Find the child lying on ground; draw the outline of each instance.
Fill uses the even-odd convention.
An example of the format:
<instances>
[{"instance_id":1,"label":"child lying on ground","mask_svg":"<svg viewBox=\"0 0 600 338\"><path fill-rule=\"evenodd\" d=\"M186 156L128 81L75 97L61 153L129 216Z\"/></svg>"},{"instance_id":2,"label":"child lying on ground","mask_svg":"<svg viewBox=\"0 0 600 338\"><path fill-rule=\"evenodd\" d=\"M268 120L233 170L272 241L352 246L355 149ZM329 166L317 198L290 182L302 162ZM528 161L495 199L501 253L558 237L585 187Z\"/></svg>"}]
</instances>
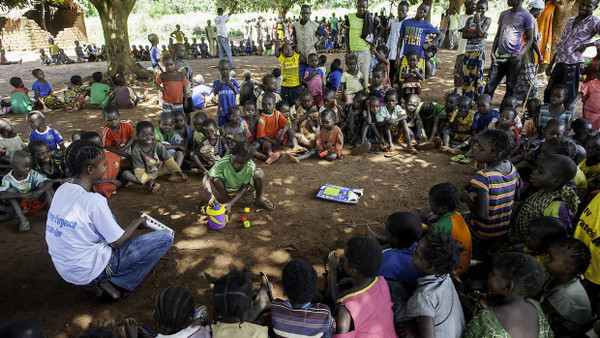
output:
<instances>
[{"instance_id":1,"label":"child lying on ground","mask_svg":"<svg viewBox=\"0 0 600 338\"><path fill-rule=\"evenodd\" d=\"M53 194L52 186L55 181L49 179L32 169L32 158L26 151L21 150L14 151L10 157L12 169L8 174L3 177L0 189L0 200L8 201L9 206L2 206L0 209L5 213L0 216L0 220L4 221L12 218L16 216L19 222L19 232L30 231L30 224L25 215L27 213L34 212L42 209L47 203L50 204L52 200Z\"/></svg>"},{"instance_id":2,"label":"child lying on ground","mask_svg":"<svg viewBox=\"0 0 600 338\"><path fill-rule=\"evenodd\" d=\"M342 157L342 150L344 141L342 131L334 123L336 115L332 109L326 109L321 115L321 124L322 128L316 140L316 147L301 156L296 157L291 154L289 155L289 159L294 162L297 163L302 160L315 156L326 159L328 161L332 161Z\"/></svg>"},{"instance_id":3,"label":"child lying on ground","mask_svg":"<svg viewBox=\"0 0 600 338\"><path fill-rule=\"evenodd\" d=\"M186 181L187 177L181 170L179 164L183 159L181 153L176 153L177 158L173 158L162 144L154 139L154 128L151 122L143 121L136 124L136 134L139 142L132 148L132 155L133 173L130 171L123 172L123 177L130 182L143 185L155 194L159 190L161 185L155 181L159 177L163 176L170 173L169 181L174 182L179 182Z\"/></svg>"}]
</instances>

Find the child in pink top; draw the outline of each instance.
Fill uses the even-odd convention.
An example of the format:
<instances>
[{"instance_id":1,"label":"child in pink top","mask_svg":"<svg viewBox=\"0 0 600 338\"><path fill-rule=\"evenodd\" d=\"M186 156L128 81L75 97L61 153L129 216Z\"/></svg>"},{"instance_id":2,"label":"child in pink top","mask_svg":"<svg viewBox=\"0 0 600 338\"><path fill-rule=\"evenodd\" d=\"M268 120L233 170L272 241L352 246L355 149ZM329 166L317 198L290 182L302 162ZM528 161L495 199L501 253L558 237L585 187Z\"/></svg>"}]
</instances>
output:
<instances>
[{"instance_id":1,"label":"child in pink top","mask_svg":"<svg viewBox=\"0 0 600 338\"><path fill-rule=\"evenodd\" d=\"M598 130L600 129L600 79L597 78L585 83L581 86L579 96L574 100L573 106L575 106L576 100L581 97L583 104L583 117L591 121L593 129ZM600 75L600 71L598 74Z\"/></svg>"},{"instance_id":2,"label":"child in pink top","mask_svg":"<svg viewBox=\"0 0 600 338\"><path fill-rule=\"evenodd\" d=\"M335 337L341 338L352 337L397 337L394 325L394 315L389 288L385 278L377 276L382 263L382 248L374 238L358 236L349 240L344 251L344 260L343 271L354 283L347 289L338 294L339 270L339 255L335 251L329 254L329 281L333 299L337 299L337 324Z\"/></svg>"},{"instance_id":3,"label":"child in pink top","mask_svg":"<svg viewBox=\"0 0 600 338\"><path fill-rule=\"evenodd\" d=\"M319 107L323 107L323 79L324 75L322 70L318 68L319 64L319 56L315 53L311 53L308 57L308 63L310 67L305 70L304 77L307 87L313 95L313 105Z\"/></svg>"}]
</instances>

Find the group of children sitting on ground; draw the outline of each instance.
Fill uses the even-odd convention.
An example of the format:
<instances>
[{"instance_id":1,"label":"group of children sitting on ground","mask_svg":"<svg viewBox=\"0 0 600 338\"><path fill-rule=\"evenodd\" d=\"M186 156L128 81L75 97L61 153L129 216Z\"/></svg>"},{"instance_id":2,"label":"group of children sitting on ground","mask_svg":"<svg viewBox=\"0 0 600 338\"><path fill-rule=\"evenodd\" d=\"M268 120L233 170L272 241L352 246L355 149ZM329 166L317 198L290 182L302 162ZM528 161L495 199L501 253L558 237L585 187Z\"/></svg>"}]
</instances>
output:
<instances>
[{"instance_id":1,"label":"group of children sitting on ground","mask_svg":"<svg viewBox=\"0 0 600 338\"><path fill-rule=\"evenodd\" d=\"M263 177L250 158L254 157L271 164L279 159L281 146L291 146L290 160L296 162L315 156L331 161L342 158L344 142L352 144L352 154L386 151L387 158L400 154L395 145L402 144L410 153L437 148L453 155L452 161L475 164L477 171L467 186L460 190L448 182L429 188L430 207L418 215L406 212L390 215L383 236L370 231L370 237L354 237L347 242L342 261L336 252L328 255L328 290L317 296L315 271L308 263L295 260L286 265L282 277L286 300L270 300L271 287L264 276L260 292L255 294L245 272L235 271L214 280L213 325L197 326L189 293L179 286L165 290L158 298L156 314L162 334L211 334L216 337L254 336L266 337L269 328L260 323L261 313L271 305L273 331L277 336L318 335L410 336L417 332L424 336L578 336L590 329L600 301L600 276L597 270L600 197L596 196L600 182L600 135L588 119L575 119L572 107L566 107L567 87L554 86L548 106L534 98L525 102L526 113L519 117L517 99L506 96L499 110L492 108L492 97L484 94L475 99L452 92L446 95L444 105L420 100L421 71L417 54L409 54L399 76L404 81L398 89L389 87L388 61L379 57L372 70L372 81L366 83L352 54L346 56L346 71L336 59L329 72L321 68L319 55L311 53L305 61L289 44L275 45L275 54L282 65L281 85L273 75L266 75L259 87L248 72L240 85L232 74L228 60L218 62L220 75L212 85L218 103L217 122L202 112L193 114L192 70L180 57L184 52L176 43L173 54L163 55L155 83L162 96L162 112L157 124L142 120L134 126L120 119L119 107L108 104L113 96L102 75L95 74L89 102L102 110L106 124L100 132L80 132L73 136L104 145L108 170L102 180L95 183L95 190L109 198L120 186L132 182L156 193L161 187L156 179L167 174L173 183L188 180L182 168L223 179L214 187L235 202L244 194L254 192L255 178L257 199L270 211L276 206L262 198ZM0 189L0 199L5 200L3 219L18 216L21 232L30 229L25 213L40 209L51 200L53 188L70 176L62 160L66 145L58 130L46 125L43 111L25 111L32 131L26 148L8 120L0 120L0 161L13 170L5 174ZM33 70L37 80L32 89L41 108L53 108L60 103L41 70ZM19 78L12 78L16 105L26 100L27 92ZM182 319L175 324L161 322L161 306L176 306L167 312ZM73 107L81 107L87 94L81 89ZM216 195L204 184L212 204ZM188 304L180 309L179 297L186 297ZM463 201L468 212L456 212ZM308 314L315 315L314 322L305 323ZM339 88L343 107L336 102ZM306 61L303 77L298 69ZM81 78L72 84L81 86Z\"/></svg>"},{"instance_id":2,"label":"group of children sitting on ground","mask_svg":"<svg viewBox=\"0 0 600 338\"><path fill-rule=\"evenodd\" d=\"M55 42L53 38L49 38L48 41L49 45L48 49L49 53L47 55L44 48L39 49L41 65L50 65L69 64L77 62L87 62L102 61L106 60L106 54L104 44L100 49L94 44L90 44L82 46L78 40L74 41L75 47L74 49L77 59L75 60L70 59L66 54L63 48L60 48Z\"/></svg>"}]
</instances>

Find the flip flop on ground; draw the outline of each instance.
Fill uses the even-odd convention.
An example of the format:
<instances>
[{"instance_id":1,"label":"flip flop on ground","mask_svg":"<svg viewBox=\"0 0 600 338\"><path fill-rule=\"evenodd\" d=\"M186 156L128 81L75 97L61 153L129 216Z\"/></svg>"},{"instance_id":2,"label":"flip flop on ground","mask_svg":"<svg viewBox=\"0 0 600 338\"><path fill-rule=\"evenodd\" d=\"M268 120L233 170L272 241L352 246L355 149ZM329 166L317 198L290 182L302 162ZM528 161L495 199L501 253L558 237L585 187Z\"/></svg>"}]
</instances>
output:
<instances>
[{"instance_id":1,"label":"flip flop on ground","mask_svg":"<svg viewBox=\"0 0 600 338\"><path fill-rule=\"evenodd\" d=\"M384 157L389 158L393 157L400 154L400 151L397 149L389 151L384 154Z\"/></svg>"}]
</instances>

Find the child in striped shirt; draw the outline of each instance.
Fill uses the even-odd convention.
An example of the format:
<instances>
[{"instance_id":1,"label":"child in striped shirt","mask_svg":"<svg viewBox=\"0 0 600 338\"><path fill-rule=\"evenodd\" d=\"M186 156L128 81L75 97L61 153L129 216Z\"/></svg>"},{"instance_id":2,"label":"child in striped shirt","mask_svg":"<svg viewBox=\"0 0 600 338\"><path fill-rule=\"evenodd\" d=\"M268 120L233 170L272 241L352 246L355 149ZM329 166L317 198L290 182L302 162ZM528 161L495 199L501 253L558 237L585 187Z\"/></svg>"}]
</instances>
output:
<instances>
[{"instance_id":1,"label":"child in striped shirt","mask_svg":"<svg viewBox=\"0 0 600 338\"><path fill-rule=\"evenodd\" d=\"M488 130L480 136L474 149L475 160L480 164L486 164L487 168L476 172L465 191L460 194L460 200L466 203L470 211L465 214L465 219L474 239L474 251L494 249L495 239L505 234L509 228L515 196L523 183L516 169L508 159L515 146L515 142L509 134L501 130ZM470 193L475 193L475 198L470 197Z\"/></svg>"}]
</instances>

